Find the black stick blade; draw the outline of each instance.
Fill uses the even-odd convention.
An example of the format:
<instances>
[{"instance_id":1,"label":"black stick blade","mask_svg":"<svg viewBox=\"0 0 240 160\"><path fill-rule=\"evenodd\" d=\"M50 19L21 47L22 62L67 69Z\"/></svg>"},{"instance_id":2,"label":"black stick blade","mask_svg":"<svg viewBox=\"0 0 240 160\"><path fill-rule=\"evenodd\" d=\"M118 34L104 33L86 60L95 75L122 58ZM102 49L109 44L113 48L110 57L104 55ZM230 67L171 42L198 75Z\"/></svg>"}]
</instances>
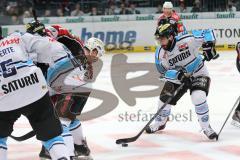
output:
<instances>
[{"instance_id":1,"label":"black stick blade","mask_svg":"<svg viewBox=\"0 0 240 160\"><path fill-rule=\"evenodd\" d=\"M137 137L134 137L130 138L125 138L116 140L116 144L121 144L130 143L136 141Z\"/></svg>"},{"instance_id":2,"label":"black stick blade","mask_svg":"<svg viewBox=\"0 0 240 160\"><path fill-rule=\"evenodd\" d=\"M118 139L117 141L116 139L116 144L119 144L117 145L125 143L124 139Z\"/></svg>"}]
</instances>

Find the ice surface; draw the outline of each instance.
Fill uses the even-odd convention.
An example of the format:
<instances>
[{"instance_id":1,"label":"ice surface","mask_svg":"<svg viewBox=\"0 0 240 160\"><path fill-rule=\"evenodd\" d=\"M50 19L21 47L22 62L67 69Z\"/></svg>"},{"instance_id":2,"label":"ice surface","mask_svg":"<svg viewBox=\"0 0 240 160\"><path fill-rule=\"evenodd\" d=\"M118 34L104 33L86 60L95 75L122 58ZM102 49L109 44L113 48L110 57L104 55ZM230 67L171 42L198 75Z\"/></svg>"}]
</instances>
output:
<instances>
[{"instance_id":1,"label":"ice surface","mask_svg":"<svg viewBox=\"0 0 240 160\"><path fill-rule=\"evenodd\" d=\"M121 65L117 66L111 66L111 61L114 54L108 54L103 58L103 67L98 77L96 82L93 86L95 89L107 91L117 96L119 101L117 107L109 113L96 119L82 122L84 131L91 149L94 159L99 160L143 160L147 159L154 160L240 160L240 129L230 125L231 119L226 125L218 142L211 142L207 140L203 134L199 132L200 128L196 118L195 112L189 94L186 94L172 110L171 120L164 131L151 135L144 134L135 143L130 143L128 147L123 148L115 144L115 139L133 136L142 129L147 122L144 118L147 114L155 113L156 109L157 95L153 97L138 98L135 106L129 106L119 97L112 84L111 77L111 67L118 67L121 71ZM207 64L210 75L212 80L208 100L210 111L210 117L212 128L218 132L221 126L236 100L240 94L240 75L237 70L235 64L236 52L220 52L220 58ZM22 143L16 142L9 138L8 141L9 146L8 154L9 160L37 160L41 143L33 138ZM154 53L132 53L127 55L129 63L140 62L138 63L147 62L154 63ZM13 134L19 136L31 130L26 119L22 117L15 124L15 130ZM86 112L96 108L101 102L101 100L90 98L84 110ZM147 73L145 71L128 73L127 78L140 76ZM149 87L136 87L131 90L152 90L155 86ZM127 112L129 116L132 112L132 117L123 120L123 117ZM141 116L138 118L134 117L139 112Z\"/></svg>"}]
</instances>

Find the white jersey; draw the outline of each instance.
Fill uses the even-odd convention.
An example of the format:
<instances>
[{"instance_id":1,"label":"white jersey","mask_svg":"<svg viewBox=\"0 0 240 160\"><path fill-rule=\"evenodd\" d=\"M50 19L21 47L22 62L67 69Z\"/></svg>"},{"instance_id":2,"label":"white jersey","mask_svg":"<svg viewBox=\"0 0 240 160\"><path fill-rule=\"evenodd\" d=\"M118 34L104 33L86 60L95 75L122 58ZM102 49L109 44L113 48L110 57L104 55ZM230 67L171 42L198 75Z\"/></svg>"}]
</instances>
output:
<instances>
[{"instance_id":1,"label":"white jersey","mask_svg":"<svg viewBox=\"0 0 240 160\"><path fill-rule=\"evenodd\" d=\"M199 49L204 41L204 37L194 37L193 35L187 34L188 35L181 36L176 38L176 42L175 45L171 51L167 51L163 49L160 46L156 51L155 60L157 68L160 73L164 75L167 80L180 83L177 79L177 70L179 67L183 67L187 72L192 74L194 76L192 77L203 76L208 76L209 74L205 65L204 64L202 56L199 51Z\"/></svg>"},{"instance_id":2,"label":"white jersey","mask_svg":"<svg viewBox=\"0 0 240 160\"><path fill-rule=\"evenodd\" d=\"M36 101L43 97L48 91L46 81L40 69L34 65L30 55L33 53L37 53L37 61L43 63L47 63L51 66L54 66L55 62L64 57L68 55L61 47L56 44L54 40L45 37L35 36L28 33L22 33L16 32L1 40L0 41L0 100L0 111L9 111L17 109L23 107ZM56 57L56 52L58 53Z\"/></svg>"}]
</instances>

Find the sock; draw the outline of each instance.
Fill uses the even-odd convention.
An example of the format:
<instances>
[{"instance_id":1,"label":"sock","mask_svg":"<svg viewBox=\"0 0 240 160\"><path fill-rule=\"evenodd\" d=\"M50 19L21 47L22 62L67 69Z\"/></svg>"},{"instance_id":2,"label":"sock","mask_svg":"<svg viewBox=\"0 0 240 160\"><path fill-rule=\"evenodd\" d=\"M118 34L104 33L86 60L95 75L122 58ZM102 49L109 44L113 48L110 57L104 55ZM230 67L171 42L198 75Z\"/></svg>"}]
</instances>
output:
<instances>
[{"instance_id":1,"label":"sock","mask_svg":"<svg viewBox=\"0 0 240 160\"><path fill-rule=\"evenodd\" d=\"M69 152L70 156L74 156L75 155L74 150L74 143L72 135L69 130L69 129L66 125L62 125L63 129L63 133L61 135L63 138L65 144Z\"/></svg>"},{"instance_id":2,"label":"sock","mask_svg":"<svg viewBox=\"0 0 240 160\"><path fill-rule=\"evenodd\" d=\"M47 141L44 141L43 144L44 146L48 151L52 159L53 160L60 160L58 159L66 160L70 160L70 155L69 155L67 147L65 146L63 138L61 136L57 136L57 137L51 139Z\"/></svg>"},{"instance_id":3,"label":"sock","mask_svg":"<svg viewBox=\"0 0 240 160\"><path fill-rule=\"evenodd\" d=\"M166 124L164 123L168 120L167 119L171 112L171 105L167 104L161 112L156 118L155 121L157 122L161 122L162 124ZM158 102L158 109L160 109L164 104L160 99Z\"/></svg>"},{"instance_id":4,"label":"sock","mask_svg":"<svg viewBox=\"0 0 240 160\"><path fill-rule=\"evenodd\" d=\"M73 137L74 143L74 144L78 145L82 145L84 143L81 141L85 140L84 136L83 135L82 126L80 120L76 119L74 120L73 120L69 126L69 129Z\"/></svg>"},{"instance_id":5,"label":"sock","mask_svg":"<svg viewBox=\"0 0 240 160\"><path fill-rule=\"evenodd\" d=\"M0 160L7 160L7 143L6 145L7 138L0 138Z\"/></svg>"},{"instance_id":6,"label":"sock","mask_svg":"<svg viewBox=\"0 0 240 160\"><path fill-rule=\"evenodd\" d=\"M206 98L206 94L205 92L200 90L195 90L197 91L193 91L191 96L193 104L195 105L195 111L197 115L198 119L200 125L203 130L209 127L209 110Z\"/></svg>"}]
</instances>

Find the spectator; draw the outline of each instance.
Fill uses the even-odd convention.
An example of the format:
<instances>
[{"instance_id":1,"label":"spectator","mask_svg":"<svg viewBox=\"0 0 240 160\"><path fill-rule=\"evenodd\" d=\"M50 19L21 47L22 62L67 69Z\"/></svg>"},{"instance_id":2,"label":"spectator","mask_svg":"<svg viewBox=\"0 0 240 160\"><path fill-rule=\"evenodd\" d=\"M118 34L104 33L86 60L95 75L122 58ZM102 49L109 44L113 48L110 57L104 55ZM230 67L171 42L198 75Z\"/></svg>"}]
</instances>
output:
<instances>
[{"instance_id":1,"label":"spectator","mask_svg":"<svg viewBox=\"0 0 240 160\"><path fill-rule=\"evenodd\" d=\"M79 3L77 3L75 7L75 11L74 9L71 13L71 16L83 16L84 14L84 13L81 9L81 7Z\"/></svg>"},{"instance_id":2,"label":"spectator","mask_svg":"<svg viewBox=\"0 0 240 160\"><path fill-rule=\"evenodd\" d=\"M21 24L20 21L19 17L16 15L12 15L11 20L12 25L17 25Z\"/></svg>"},{"instance_id":3,"label":"spectator","mask_svg":"<svg viewBox=\"0 0 240 160\"><path fill-rule=\"evenodd\" d=\"M131 12L126 8L124 3L121 4L121 9L119 13L120 15L124 15L131 14Z\"/></svg>"},{"instance_id":4,"label":"spectator","mask_svg":"<svg viewBox=\"0 0 240 160\"><path fill-rule=\"evenodd\" d=\"M201 12L202 11L201 6L201 4L199 0L195 0L194 5L193 3L193 7L191 11L192 12Z\"/></svg>"},{"instance_id":5,"label":"spectator","mask_svg":"<svg viewBox=\"0 0 240 160\"><path fill-rule=\"evenodd\" d=\"M24 10L23 18L30 18L31 17L31 13L27 10L25 12Z\"/></svg>"},{"instance_id":6,"label":"spectator","mask_svg":"<svg viewBox=\"0 0 240 160\"><path fill-rule=\"evenodd\" d=\"M19 15L18 8L17 10L16 5L14 2L13 4L9 4L6 8L6 14L10 16L15 15Z\"/></svg>"},{"instance_id":7,"label":"spectator","mask_svg":"<svg viewBox=\"0 0 240 160\"><path fill-rule=\"evenodd\" d=\"M135 4L131 4L130 7L130 12L133 14L140 14L140 11L138 10L136 10L136 8Z\"/></svg>"},{"instance_id":8,"label":"spectator","mask_svg":"<svg viewBox=\"0 0 240 160\"><path fill-rule=\"evenodd\" d=\"M109 5L107 6L115 5L116 1L115 3L115 0L108 0L107 4Z\"/></svg>"},{"instance_id":9,"label":"spectator","mask_svg":"<svg viewBox=\"0 0 240 160\"><path fill-rule=\"evenodd\" d=\"M121 4L124 3L126 5L124 6L129 6L129 0L121 0Z\"/></svg>"},{"instance_id":10,"label":"spectator","mask_svg":"<svg viewBox=\"0 0 240 160\"><path fill-rule=\"evenodd\" d=\"M90 16L95 16L100 15L96 7L92 7L90 14Z\"/></svg>"},{"instance_id":11,"label":"spectator","mask_svg":"<svg viewBox=\"0 0 240 160\"><path fill-rule=\"evenodd\" d=\"M51 17L52 15L51 14L51 10L47 9L46 8L44 15L44 17Z\"/></svg>"},{"instance_id":12,"label":"spectator","mask_svg":"<svg viewBox=\"0 0 240 160\"><path fill-rule=\"evenodd\" d=\"M116 9L116 7L113 3L112 5L111 3L110 8L107 9L105 13L107 15L116 15L117 14Z\"/></svg>"},{"instance_id":13,"label":"spectator","mask_svg":"<svg viewBox=\"0 0 240 160\"><path fill-rule=\"evenodd\" d=\"M57 9L56 13L58 17L63 17L64 15L63 11L60 7L59 9Z\"/></svg>"},{"instance_id":14,"label":"spectator","mask_svg":"<svg viewBox=\"0 0 240 160\"><path fill-rule=\"evenodd\" d=\"M187 12L186 6L185 5L184 0L180 0L180 4L179 9L180 9L180 13L184 13Z\"/></svg>"},{"instance_id":15,"label":"spectator","mask_svg":"<svg viewBox=\"0 0 240 160\"><path fill-rule=\"evenodd\" d=\"M159 4L157 8L156 14L158 14L162 13L162 5Z\"/></svg>"},{"instance_id":16,"label":"spectator","mask_svg":"<svg viewBox=\"0 0 240 160\"><path fill-rule=\"evenodd\" d=\"M227 8L227 11L232 12L236 12L237 11L236 7L235 7L233 2L230 1Z\"/></svg>"}]
</instances>

